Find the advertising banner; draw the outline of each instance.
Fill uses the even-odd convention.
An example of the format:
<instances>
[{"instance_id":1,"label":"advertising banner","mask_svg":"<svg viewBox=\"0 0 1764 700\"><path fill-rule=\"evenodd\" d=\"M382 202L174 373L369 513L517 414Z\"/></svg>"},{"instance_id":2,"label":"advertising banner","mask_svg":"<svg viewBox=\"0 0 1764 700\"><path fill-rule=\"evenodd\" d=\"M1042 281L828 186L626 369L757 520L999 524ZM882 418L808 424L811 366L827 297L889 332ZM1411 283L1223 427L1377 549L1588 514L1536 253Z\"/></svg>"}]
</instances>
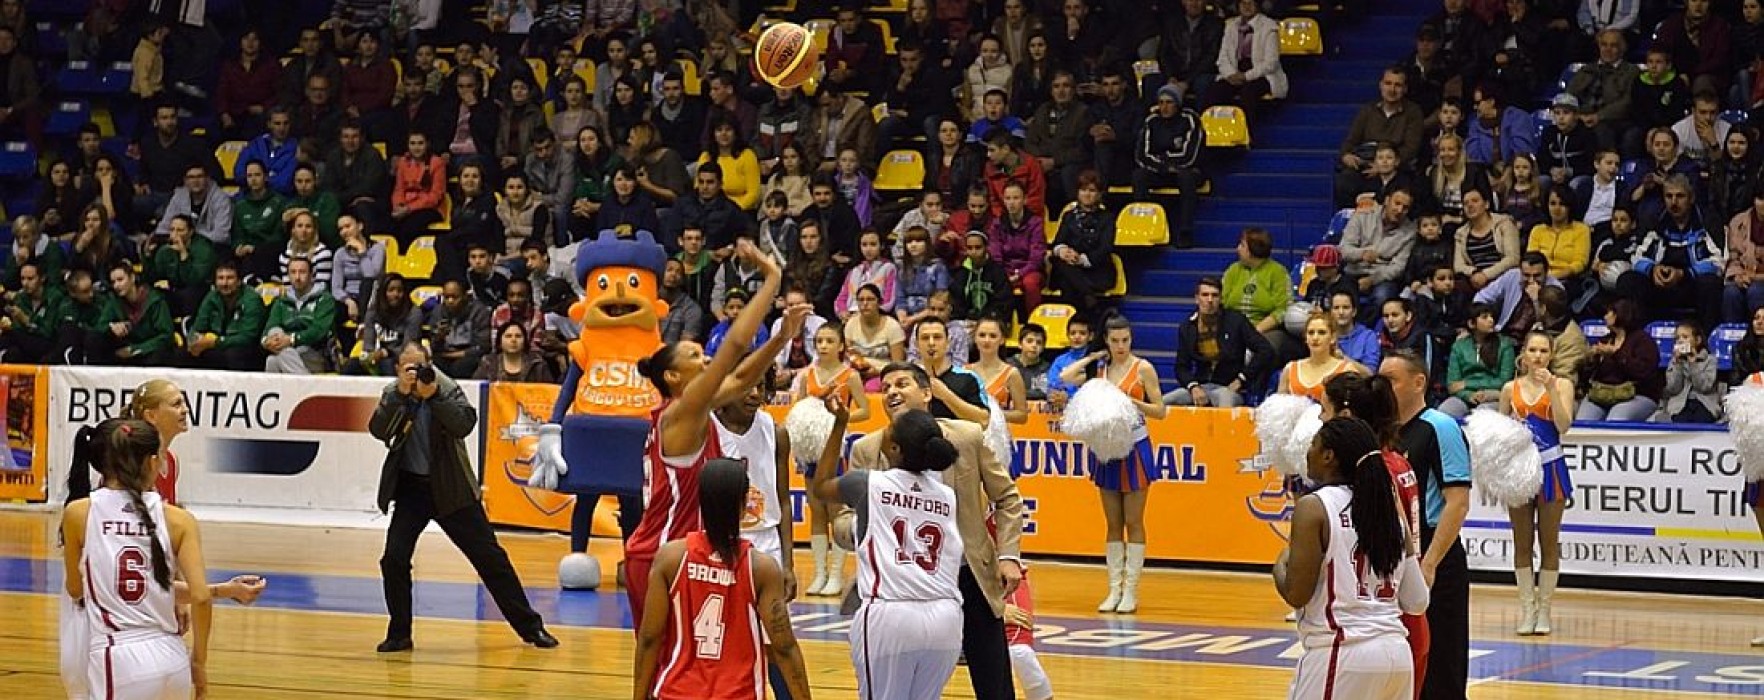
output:
<instances>
[{"instance_id":1,"label":"advertising banner","mask_svg":"<svg viewBox=\"0 0 1764 700\"><path fill-rule=\"evenodd\" d=\"M0 452L0 500L32 502L43 502L47 499L49 478L47 461L49 373L45 367L18 365L0 365L0 429L6 441L5 449Z\"/></svg>"},{"instance_id":2,"label":"advertising banner","mask_svg":"<svg viewBox=\"0 0 1764 700\"><path fill-rule=\"evenodd\" d=\"M1754 581L1764 564L1764 540L1759 537L1758 526L1742 500L1743 476L1731 439L1726 431L1620 431L1577 427L1565 436L1564 450L1574 489L1565 514L1562 538L1562 572L1574 574L1679 579ZM1472 495L1472 508L1463 535L1471 568L1494 571L1512 571L1512 535L1508 512L1477 493Z\"/></svg>"},{"instance_id":3,"label":"advertising banner","mask_svg":"<svg viewBox=\"0 0 1764 700\"><path fill-rule=\"evenodd\" d=\"M189 432L175 440L171 448L180 466L179 497L186 504L368 512L377 511L375 499L386 448L368 433L368 423L388 379L178 370L172 377L183 391L189 410ZM77 428L118 415L131 400L134 389L148 379L168 377L162 370L89 367L55 367L50 370L51 439L48 451L53 483L65 483L65 475L55 474L69 463L73 436ZM482 390L478 382L460 382L469 401L477 408ZM465 438L472 459L479 457L477 430Z\"/></svg>"},{"instance_id":4,"label":"advertising banner","mask_svg":"<svg viewBox=\"0 0 1764 700\"><path fill-rule=\"evenodd\" d=\"M538 444L538 429L550 416L561 387L551 384L492 383L488 387L486 436L484 442L483 475L485 505L491 523L562 532L569 532L576 496L526 487L531 471L531 460ZM616 498L605 497L596 511L592 531L595 536L618 537Z\"/></svg>"}]
</instances>

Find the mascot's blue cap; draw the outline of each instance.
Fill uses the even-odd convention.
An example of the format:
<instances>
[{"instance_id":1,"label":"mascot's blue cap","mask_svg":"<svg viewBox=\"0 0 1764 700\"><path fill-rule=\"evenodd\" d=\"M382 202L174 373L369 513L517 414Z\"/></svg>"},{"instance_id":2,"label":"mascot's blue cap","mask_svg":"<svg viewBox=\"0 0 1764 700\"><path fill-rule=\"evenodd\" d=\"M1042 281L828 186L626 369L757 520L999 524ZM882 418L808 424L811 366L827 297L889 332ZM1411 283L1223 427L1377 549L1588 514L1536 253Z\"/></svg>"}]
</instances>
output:
<instances>
[{"instance_id":1,"label":"mascot's blue cap","mask_svg":"<svg viewBox=\"0 0 1764 700\"><path fill-rule=\"evenodd\" d=\"M579 243L574 269L577 281L586 279L590 271L602 267L632 267L651 270L658 279L663 275L667 258L666 250L655 241L651 232L639 230L630 239L620 238L612 230L603 230L596 239Z\"/></svg>"}]
</instances>

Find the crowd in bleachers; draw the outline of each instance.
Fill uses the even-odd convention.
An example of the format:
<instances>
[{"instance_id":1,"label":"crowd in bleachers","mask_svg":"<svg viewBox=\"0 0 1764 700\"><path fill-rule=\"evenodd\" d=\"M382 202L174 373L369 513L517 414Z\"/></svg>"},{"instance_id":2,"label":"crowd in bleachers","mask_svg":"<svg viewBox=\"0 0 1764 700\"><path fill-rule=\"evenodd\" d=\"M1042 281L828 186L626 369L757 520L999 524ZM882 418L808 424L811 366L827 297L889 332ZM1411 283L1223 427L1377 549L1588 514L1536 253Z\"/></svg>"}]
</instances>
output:
<instances>
[{"instance_id":1,"label":"crowd in bleachers","mask_svg":"<svg viewBox=\"0 0 1764 700\"><path fill-rule=\"evenodd\" d=\"M1238 264L1226 273L1224 299L1271 338L1275 360L1259 363L1264 370L1306 353L1293 340L1310 308L1326 315L1342 355L1363 363L1381 348L1411 347L1432 359L1441 409L1457 415L1498 400L1500 387L1514 375L1514 343L1538 329L1555 338L1552 372L1578 383L1581 420L1719 423L1723 389L1764 366L1764 195L1751 115L1764 99L1764 11L1757 0L1722 2L1707 0L1442 0L1440 11L1416 29L1414 53L1382 74L1376 99L1360 109L1341 145L1334 195L1343 212L1299 271L1304 292L1294 301L1279 295L1290 276L1266 260L1266 246L1247 233Z\"/></svg>"},{"instance_id":2,"label":"crowd in bleachers","mask_svg":"<svg viewBox=\"0 0 1764 700\"><path fill-rule=\"evenodd\" d=\"M0 344L6 362L172 365L295 373L384 373L399 342L424 337L449 375L548 380L559 375L579 283L570 273L574 242L647 230L668 249L666 338L718 342L719 330L760 281L729 256L736 238L750 238L784 262L793 290L827 320L844 320L853 348L881 348L878 359L901 359L900 329L932 315L963 323L1038 319L1044 299L1085 318L1104 312L1125 288L1115 245L1189 244L1197 198L1206 187L1200 107L1254 108L1285 95L1281 26L1265 14L1275 2L1005 0L763 8L754 1L352 0L294 3L97 0L69 5L0 0L0 175L9 225ZM777 90L757 79L747 55L761 26L781 18L807 22L823 50L821 75L803 89ZM799 367L814 351L805 337L786 356ZM1316 45L1315 22L1296 36Z\"/></svg>"}]
</instances>

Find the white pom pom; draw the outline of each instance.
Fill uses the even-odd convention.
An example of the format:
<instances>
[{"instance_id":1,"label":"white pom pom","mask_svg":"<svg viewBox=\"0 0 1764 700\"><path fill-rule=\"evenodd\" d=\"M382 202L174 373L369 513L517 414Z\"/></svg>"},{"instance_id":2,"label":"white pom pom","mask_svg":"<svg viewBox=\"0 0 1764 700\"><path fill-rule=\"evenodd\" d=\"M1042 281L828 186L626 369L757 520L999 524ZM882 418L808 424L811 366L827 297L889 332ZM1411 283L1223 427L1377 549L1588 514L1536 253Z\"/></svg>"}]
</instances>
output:
<instances>
[{"instance_id":1,"label":"white pom pom","mask_svg":"<svg viewBox=\"0 0 1764 700\"><path fill-rule=\"evenodd\" d=\"M1274 465L1280 472L1289 476L1305 476L1307 472L1308 454L1311 443L1323 425L1320 406L1312 404L1311 410L1301 414L1275 456Z\"/></svg>"},{"instance_id":2,"label":"white pom pom","mask_svg":"<svg viewBox=\"0 0 1764 700\"><path fill-rule=\"evenodd\" d=\"M1061 431L1085 444L1100 461L1107 462L1122 459L1131 453L1136 441L1137 428L1144 417L1129 397L1112 383L1102 379L1092 379L1075 392L1069 400L1061 420Z\"/></svg>"},{"instance_id":3,"label":"white pom pom","mask_svg":"<svg viewBox=\"0 0 1764 700\"><path fill-rule=\"evenodd\" d=\"M1541 459L1530 430L1522 423L1498 412L1490 410L1474 410L1466 419L1464 432L1469 443L1473 483L1491 498L1509 507L1517 507L1535 500L1543 483Z\"/></svg>"},{"instance_id":4,"label":"white pom pom","mask_svg":"<svg viewBox=\"0 0 1764 700\"><path fill-rule=\"evenodd\" d=\"M1747 482L1764 480L1764 387L1746 383L1734 388L1726 398L1730 432Z\"/></svg>"},{"instance_id":5,"label":"white pom pom","mask_svg":"<svg viewBox=\"0 0 1764 700\"><path fill-rule=\"evenodd\" d=\"M824 402L819 398L810 396L798 401L787 414L784 422L793 454L797 460L813 463L820 458L836 420L827 409Z\"/></svg>"},{"instance_id":6,"label":"white pom pom","mask_svg":"<svg viewBox=\"0 0 1764 700\"><path fill-rule=\"evenodd\" d=\"M1276 394L1266 398L1253 412L1254 429L1261 446L1261 451L1280 472L1290 475L1299 475L1305 472L1305 464L1309 443L1321 426L1321 407L1307 397L1288 394ZM1300 425L1308 426L1301 436Z\"/></svg>"},{"instance_id":7,"label":"white pom pom","mask_svg":"<svg viewBox=\"0 0 1764 700\"><path fill-rule=\"evenodd\" d=\"M602 574L599 561L587 553L570 553L560 561L558 575L560 587L569 590L596 590L600 584Z\"/></svg>"},{"instance_id":8,"label":"white pom pom","mask_svg":"<svg viewBox=\"0 0 1764 700\"><path fill-rule=\"evenodd\" d=\"M993 454L999 463L1009 468L1013 460L1012 448L1013 442L1003 410L994 402L989 402L989 418L984 437L985 445Z\"/></svg>"}]
</instances>

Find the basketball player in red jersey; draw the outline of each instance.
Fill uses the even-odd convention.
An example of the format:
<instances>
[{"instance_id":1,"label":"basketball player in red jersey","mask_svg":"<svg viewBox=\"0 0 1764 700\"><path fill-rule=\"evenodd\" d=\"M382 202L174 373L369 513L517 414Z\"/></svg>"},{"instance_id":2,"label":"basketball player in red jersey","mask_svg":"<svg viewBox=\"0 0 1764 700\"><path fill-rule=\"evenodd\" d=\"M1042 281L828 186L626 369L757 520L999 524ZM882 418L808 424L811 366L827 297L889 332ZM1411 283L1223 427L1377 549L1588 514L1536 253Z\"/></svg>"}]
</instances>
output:
<instances>
[{"instance_id":1,"label":"basketball player in red jersey","mask_svg":"<svg viewBox=\"0 0 1764 700\"><path fill-rule=\"evenodd\" d=\"M161 468L154 481L154 490L166 503L179 504L176 489L178 478L177 460L170 450L171 442L189 429L189 410L181 388L173 382L163 379L151 379L136 387L122 417L144 420L154 426L161 438ZM90 470L74 469L69 472L67 502L86 497L92 489ZM83 461L76 458L76 463Z\"/></svg>"},{"instance_id":2,"label":"basketball player in red jersey","mask_svg":"<svg viewBox=\"0 0 1764 700\"><path fill-rule=\"evenodd\" d=\"M756 556L752 544L741 537L740 525L749 488L745 464L721 457L705 464L698 479L697 494L703 529L662 546L651 568L642 626L638 630L634 689L635 700L764 700L767 675L766 657L779 666L792 699L808 700L811 696L804 663L792 629L782 567L769 556Z\"/></svg>"},{"instance_id":3,"label":"basketball player in red jersey","mask_svg":"<svg viewBox=\"0 0 1764 700\"><path fill-rule=\"evenodd\" d=\"M748 240L737 243L736 255L763 273L763 285L732 325L719 352L707 362L702 345L688 340L667 344L639 364L639 371L658 389L663 402L655 414L646 457L645 510L639 524L626 544L627 589L635 628L641 629L650 569L661 546L699 529L698 476L706 463L721 456L721 448L711 421L710 411L722 403L738 400L750 384L763 378L763 370L783 344L770 342L745 360L741 359L773 304L782 280L778 263L761 252ZM743 375L750 367L754 370L748 384L742 385ZM730 377L739 361L743 367Z\"/></svg>"},{"instance_id":4,"label":"basketball player in red jersey","mask_svg":"<svg viewBox=\"0 0 1764 700\"><path fill-rule=\"evenodd\" d=\"M1407 459L1398 450L1400 440L1394 392L1388 379L1376 374L1370 377L1349 373L1334 376L1325 383L1322 405L1324 420L1340 417L1359 418L1372 428L1379 441L1385 467L1390 476L1398 511L1404 530L1405 551L1419 557L1421 520L1419 484ZM1430 648L1430 631L1425 614L1401 614L1411 653L1415 680L1424 679ZM1416 682L1413 696L1419 700L1422 685Z\"/></svg>"}]
</instances>

